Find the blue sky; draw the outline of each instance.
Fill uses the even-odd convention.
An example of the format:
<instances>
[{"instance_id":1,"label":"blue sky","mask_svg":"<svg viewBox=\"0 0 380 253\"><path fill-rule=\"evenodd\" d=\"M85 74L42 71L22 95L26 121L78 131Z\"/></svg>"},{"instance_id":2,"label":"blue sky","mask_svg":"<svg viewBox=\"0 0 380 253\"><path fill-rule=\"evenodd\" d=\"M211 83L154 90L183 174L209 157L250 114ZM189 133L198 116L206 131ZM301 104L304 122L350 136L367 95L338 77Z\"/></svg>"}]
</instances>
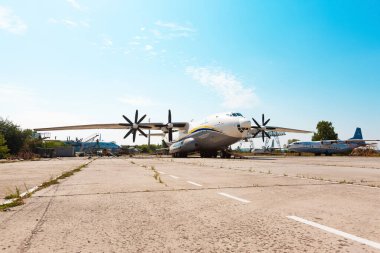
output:
<instances>
[{"instance_id":1,"label":"blue sky","mask_svg":"<svg viewBox=\"0 0 380 253\"><path fill-rule=\"evenodd\" d=\"M26 128L74 124L122 122L121 114L133 116L135 109L148 114L152 121L166 121L167 110L171 108L176 121L200 120L210 114L225 111L238 111L249 117L259 118L262 112L270 117L272 125L313 130L320 119L332 121L341 139L353 136L355 127L362 126L364 138L380 138L379 96L380 92L380 3L376 1L165 1L141 1L37 0L33 1L3 0L0 4L0 116L9 118ZM131 140L122 140L124 131L103 131L103 138L125 144ZM93 133L92 132L56 132L59 139L68 135L82 137ZM285 139L295 137L308 140L310 135L288 135ZM139 138L140 144L146 141Z\"/></svg>"}]
</instances>

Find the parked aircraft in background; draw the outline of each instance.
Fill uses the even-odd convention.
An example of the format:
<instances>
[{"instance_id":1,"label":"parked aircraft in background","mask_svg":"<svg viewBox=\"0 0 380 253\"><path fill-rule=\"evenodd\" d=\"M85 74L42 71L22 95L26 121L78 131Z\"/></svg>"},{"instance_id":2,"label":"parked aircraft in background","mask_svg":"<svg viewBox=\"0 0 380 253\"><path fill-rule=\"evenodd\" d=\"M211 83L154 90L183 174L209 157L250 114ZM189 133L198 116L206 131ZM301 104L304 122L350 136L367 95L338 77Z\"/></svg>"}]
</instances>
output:
<instances>
[{"instance_id":1,"label":"parked aircraft in background","mask_svg":"<svg viewBox=\"0 0 380 253\"><path fill-rule=\"evenodd\" d=\"M81 125L60 127L38 128L34 131L76 130L89 129L130 129L124 137L127 138L131 133L135 142L137 132L146 137L146 133L141 129L152 130L159 130L168 135L168 139L169 153L176 157L186 157L188 153L199 151L202 157L216 157L218 152L221 151L222 157L227 158L231 156L227 150L229 146L241 140L249 138L257 138L260 133L263 141L265 137L271 138L267 131L302 133L312 133L308 131L270 126L267 125L271 119L266 120L262 114L262 126L253 118L254 125L251 125L251 121L239 113L221 113L209 116L206 121L200 123L186 122L172 122L171 111L169 110L167 123L142 123L146 116L138 117L138 110L136 110L134 123L123 114L126 123L104 124ZM173 141L173 132L178 130L178 138Z\"/></svg>"},{"instance_id":2,"label":"parked aircraft in background","mask_svg":"<svg viewBox=\"0 0 380 253\"><path fill-rule=\"evenodd\" d=\"M368 141L380 141L380 140L363 140L361 128L356 128L355 134L351 139L345 140L326 140L318 141L302 142L298 141L293 143L288 146L288 150L292 152L303 153L313 153L317 155L326 154L324 155L340 154L344 154L351 153L353 149L364 146L371 145L365 142Z\"/></svg>"}]
</instances>

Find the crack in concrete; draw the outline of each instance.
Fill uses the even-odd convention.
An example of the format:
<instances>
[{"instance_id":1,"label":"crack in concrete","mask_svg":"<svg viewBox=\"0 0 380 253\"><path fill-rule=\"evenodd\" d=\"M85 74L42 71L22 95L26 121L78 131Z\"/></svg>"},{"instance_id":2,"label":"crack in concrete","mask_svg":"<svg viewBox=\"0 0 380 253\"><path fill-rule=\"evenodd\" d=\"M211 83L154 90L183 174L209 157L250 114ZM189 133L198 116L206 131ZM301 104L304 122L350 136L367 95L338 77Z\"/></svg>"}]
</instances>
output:
<instances>
[{"instance_id":1,"label":"crack in concrete","mask_svg":"<svg viewBox=\"0 0 380 253\"><path fill-rule=\"evenodd\" d=\"M44 211L39 219L37 223L31 232L30 236L28 237L21 243L20 248L19 248L21 253L26 252L30 249L31 245L31 242L35 235L38 233L42 226L46 221L45 217L54 199L56 193L59 187L59 184L57 184L53 194L50 199Z\"/></svg>"},{"instance_id":2,"label":"crack in concrete","mask_svg":"<svg viewBox=\"0 0 380 253\"><path fill-rule=\"evenodd\" d=\"M233 186L215 187L193 188L166 189L160 190L146 190L126 191L106 192L92 193L88 193L66 194L57 195L37 196L33 196L33 198L38 198L59 197L64 197L87 196L106 195L121 194L125 194L148 193L156 193L165 192L188 191L197 191L210 190L233 189L241 189L256 188L279 187L290 187L309 186L313 186L336 185L340 185L336 183L324 183L322 184L304 184L288 185L282 184L276 185L256 186L258 185L240 186Z\"/></svg>"}]
</instances>

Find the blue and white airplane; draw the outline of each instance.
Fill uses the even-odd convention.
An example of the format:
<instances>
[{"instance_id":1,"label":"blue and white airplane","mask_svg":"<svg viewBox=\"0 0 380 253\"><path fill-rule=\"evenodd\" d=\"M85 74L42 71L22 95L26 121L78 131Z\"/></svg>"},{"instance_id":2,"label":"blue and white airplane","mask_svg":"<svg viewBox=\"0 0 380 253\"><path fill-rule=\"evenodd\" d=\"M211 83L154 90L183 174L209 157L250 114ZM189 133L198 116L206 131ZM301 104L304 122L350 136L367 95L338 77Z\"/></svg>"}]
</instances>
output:
<instances>
[{"instance_id":1,"label":"blue and white airplane","mask_svg":"<svg viewBox=\"0 0 380 253\"><path fill-rule=\"evenodd\" d=\"M352 152L356 148L369 145L366 141L380 141L380 140L363 140L361 128L356 128L355 134L351 139L345 140L325 140L319 141L301 142L299 141L292 143L288 146L288 150L292 152L301 153L314 153L315 155L319 155L323 154L327 155L338 154L347 154Z\"/></svg>"}]
</instances>

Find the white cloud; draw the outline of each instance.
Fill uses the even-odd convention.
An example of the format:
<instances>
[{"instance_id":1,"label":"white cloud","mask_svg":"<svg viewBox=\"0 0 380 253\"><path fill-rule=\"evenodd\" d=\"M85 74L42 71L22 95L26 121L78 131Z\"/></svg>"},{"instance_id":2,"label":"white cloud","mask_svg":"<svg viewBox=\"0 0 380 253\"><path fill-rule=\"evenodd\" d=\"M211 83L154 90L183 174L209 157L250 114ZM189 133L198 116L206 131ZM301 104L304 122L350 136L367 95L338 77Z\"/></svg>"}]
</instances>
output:
<instances>
[{"instance_id":1,"label":"white cloud","mask_svg":"<svg viewBox=\"0 0 380 253\"><path fill-rule=\"evenodd\" d=\"M233 109L242 108L250 108L258 104L259 100L253 89L248 88L244 87L242 83L232 74L212 68L208 67L193 67L191 66L186 68L186 73L190 75L195 80L199 82L204 86L212 88L219 96L223 98L223 106L227 108Z\"/></svg>"},{"instance_id":2,"label":"white cloud","mask_svg":"<svg viewBox=\"0 0 380 253\"><path fill-rule=\"evenodd\" d=\"M145 45L144 49L145 51L149 51L153 50L153 46L149 45Z\"/></svg>"},{"instance_id":3,"label":"white cloud","mask_svg":"<svg viewBox=\"0 0 380 253\"><path fill-rule=\"evenodd\" d=\"M112 47L113 43L113 42L110 38L106 37L103 37L102 41L102 45L105 47L110 48L108 47Z\"/></svg>"},{"instance_id":4,"label":"white cloud","mask_svg":"<svg viewBox=\"0 0 380 253\"><path fill-rule=\"evenodd\" d=\"M78 10L82 10L82 6L75 0L66 0L70 5L72 7Z\"/></svg>"},{"instance_id":5,"label":"white cloud","mask_svg":"<svg viewBox=\"0 0 380 253\"><path fill-rule=\"evenodd\" d=\"M135 41L131 41L130 43L129 41L129 44L134 46L139 45L140 45L140 42Z\"/></svg>"},{"instance_id":6,"label":"white cloud","mask_svg":"<svg viewBox=\"0 0 380 253\"><path fill-rule=\"evenodd\" d=\"M12 84L0 84L0 117L7 118L17 124L21 125L22 128L29 128L44 127L57 125L61 125L74 124L84 124L90 122L87 115L83 115L75 113L68 113L60 111L54 111L50 110L52 103L47 99L33 89Z\"/></svg>"},{"instance_id":7,"label":"white cloud","mask_svg":"<svg viewBox=\"0 0 380 253\"><path fill-rule=\"evenodd\" d=\"M155 24L157 28L158 29L152 29L151 32L153 35L160 39L169 39L181 37L189 37L193 36L196 32L196 30L190 26L188 24L187 26L178 24L173 22L168 22L156 21Z\"/></svg>"},{"instance_id":8,"label":"white cloud","mask_svg":"<svg viewBox=\"0 0 380 253\"><path fill-rule=\"evenodd\" d=\"M89 23L85 21L75 21L68 18L63 19L59 19L51 18L47 21L50 23L55 24L61 24L66 26L69 27L73 28L80 27L88 28L89 27Z\"/></svg>"},{"instance_id":9,"label":"white cloud","mask_svg":"<svg viewBox=\"0 0 380 253\"><path fill-rule=\"evenodd\" d=\"M119 97L119 101L126 104L133 106L138 106L136 107L143 106L151 106L155 105L151 99L147 97L139 96L125 96L120 98Z\"/></svg>"},{"instance_id":10,"label":"white cloud","mask_svg":"<svg viewBox=\"0 0 380 253\"><path fill-rule=\"evenodd\" d=\"M156 21L155 24L156 25L160 27L168 29L174 31L186 32L190 32L192 33L196 31L196 30L189 26L186 26L171 22L168 22Z\"/></svg>"},{"instance_id":11,"label":"white cloud","mask_svg":"<svg viewBox=\"0 0 380 253\"><path fill-rule=\"evenodd\" d=\"M27 29L27 26L18 16L14 15L11 9L1 6L0 7L0 29L3 29L9 32L16 34L20 34L24 33Z\"/></svg>"}]
</instances>

